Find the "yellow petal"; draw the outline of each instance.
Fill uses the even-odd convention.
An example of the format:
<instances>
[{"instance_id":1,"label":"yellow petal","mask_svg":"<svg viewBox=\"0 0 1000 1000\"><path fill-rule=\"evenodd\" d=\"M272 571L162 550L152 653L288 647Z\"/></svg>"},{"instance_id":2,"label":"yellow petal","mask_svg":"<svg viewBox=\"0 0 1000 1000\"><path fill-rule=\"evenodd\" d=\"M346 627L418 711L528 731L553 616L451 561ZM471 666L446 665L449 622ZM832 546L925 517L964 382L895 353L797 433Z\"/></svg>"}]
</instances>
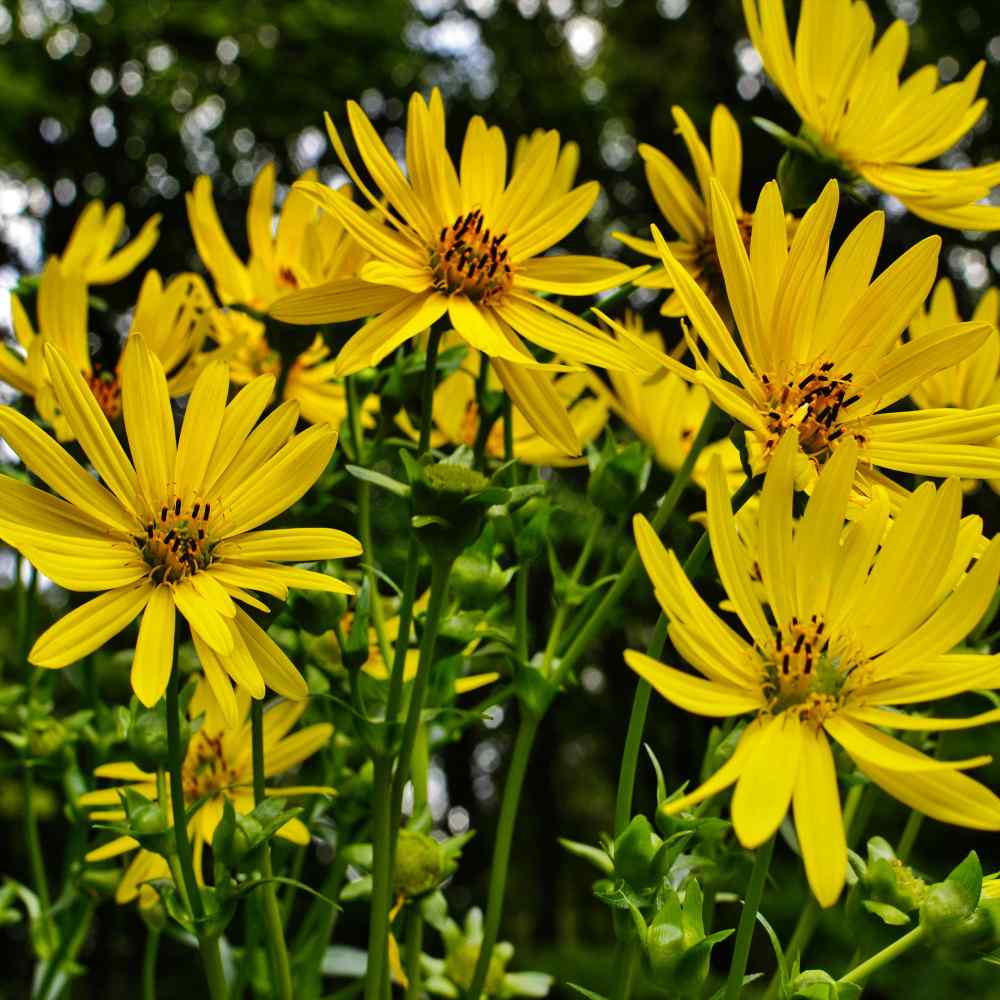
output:
<instances>
[{"instance_id":1,"label":"yellow petal","mask_svg":"<svg viewBox=\"0 0 1000 1000\"><path fill-rule=\"evenodd\" d=\"M142 618L131 671L131 685L140 702L148 708L155 706L166 689L172 665L176 613L170 585L160 584L151 593Z\"/></svg>"},{"instance_id":2,"label":"yellow petal","mask_svg":"<svg viewBox=\"0 0 1000 1000\"><path fill-rule=\"evenodd\" d=\"M231 654L233 650L233 640L224 618L210 605L205 601L195 588L189 578L184 578L173 587L173 599L178 610L186 618L192 629L213 651L223 656Z\"/></svg>"},{"instance_id":3,"label":"yellow petal","mask_svg":"<svg viewBox=\"0 0 1000 1000\"><path fill-rule=\"evenodd\" d=\"M293 700L302 700L308 696L308 688L301 675L289 659L266 633L242 611L237 609L236 627L244 641L254 661L258 666L266 684L278 693Z\"/></svg>"},{"instance_id":4,"label":"yellow petal","mask_svg":"<svg viewBox=\"0 0 1000 1000\"><path fill-rule=\"evenodd\" d=\"M173 480L175 493L186 507L189 500L199 497L209 469L209 463L217 444L225 413L229 381L229 365L221 360L209 364L199 376L189 399L177 448Z\"/></svg>"},{"instance_id":5,"label":"yellow petal","mask_svg":"<svg viewBox=\"0 0 1000 1000\"><path fill-rule=\"evenodd\" d=\"M710 717L727 717L757 710L763 706L759 691L751 691L730 687L694 676L672 668L634 650L626 650L624 655L627 665L670 702L689 712Z\"/></svg>"},{"instance_id":6,"label":"yellow petal","mask_svg":"<svg viewBox=\"0 0 1000 1000\"><path fill-rule=\"evenodd\" d=\"M361 543L351 535L333 528L292 528L254 531L225 539L216 547L215 554L220 558L228 556L241 560L269 560L295 562L347 558L362 555Z\"/></svg>"}]
</instances>

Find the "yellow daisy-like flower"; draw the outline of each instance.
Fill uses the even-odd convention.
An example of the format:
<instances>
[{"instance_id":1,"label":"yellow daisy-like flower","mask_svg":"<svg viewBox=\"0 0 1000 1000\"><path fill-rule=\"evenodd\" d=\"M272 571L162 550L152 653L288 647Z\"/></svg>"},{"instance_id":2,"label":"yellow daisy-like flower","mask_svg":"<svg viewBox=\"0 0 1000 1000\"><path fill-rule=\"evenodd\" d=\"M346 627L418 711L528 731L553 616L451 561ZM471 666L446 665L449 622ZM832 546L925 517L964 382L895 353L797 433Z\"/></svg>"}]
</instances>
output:
<instances>
[{"instance_id":1,"label":"yellow daisy-like flower","mask_svg":"<svg viewBox=\"0 0 1000 1000\"><path fill-rule=\"evenodd\" d=\"M196 878L203 883L203 854L206 843L210 846L227 798L238 813L250 813L254 807L250 699L243 690L238 694L237 725L227 725L206 683L200 681L188 710L193 719L204 713L203 726L192 735L181 769L186 807L205 800L191 819L188 832L192 846ZM291 770L327 745L334 731L330 724L319 723L291 732L307 706L307 701L278 701L263 712L263 738L266 779ZM91 810L90 819L96 822L123 822L126 817L120 805L120 789L127 787L154 802L160 798L156 774L144 772L131 762L103 764L95 769L95 775L125 784L84 794L77 803ZM159 897L152 887L142 884L154 879L171 877L166 860L159 855L141 848L125 871L115 893L116 902L124 905L139 896L140 905L150 905ZM98 862L130 852L140 845L134 838L122 835L86 854L86 862ZM269 796L290 797L311 794L333 794L333 788L284 785L265 789ZM309 844L309 829L295 817L279 829L278 835L298 845ZM161 790L169 807L169 775Z\"/></svg>"},{"instance_id":2,"label":"yellow daisy-like flower","mask_svg":"<svg viewBox=\"0 0 1000 1000\"><path fill-rule=\"evenodd\" d=\"M360 207L317 183L301 182L296 186L342 223L371 255L357 279L339 279L279 300L271 309L272 316L291 323L310 324L371 318L346 344L336 358L337 373L345 375L375 364L447 313L455 330L470 346L490 356L501 383L524 412L554 405L554 395L548 381L533 378L538 365L521 337L569 361L635 370L643 367L601 331L537 293L586 296L627 282L639 273L616 262L579 255L538 257L577 227L594 204L599 188L594 181L561 193L568 161L560 159L560 138L553 130L533 139L507 182L507 148L502 133L476 116L469 122L457 171L446 148L444 109L437 89L427 103L416 93L410 100L407 130L406 178L358 104L348 102L348 116L356 144L383 197L371 192L358 174L329 115L326 124L336 152L355 185L387 223L378 227ZM535 429L555 443L572 446L543 424ZM534 403L519 404L525 396L534 397Z\"/></svg>"},{"instance_id":3,"label":"yellow daisy-like flower","mask_svg":"<svg viewBox=\"0 0 1000 1000\"><path fill-rule=\"evenodd\" d=\"M838 742L867 776L890 795L932 818L977 829L1000 830L1000 797L959 770L990 761L988 756L959 761L935 760L882 732L968 728L1000 720L1000 709L967 718L941 719L906 714L894 707L1000 685L1000 657L950 652L974 627L990 603L1000 575L1000 537L990 541L971 570L965 573L980 532L978 518L961 518L961 489L954 479L937 489L927 482L904 501L890 528L888 497L883 493L846 529L844 520L854 479L858 448L851 442L842 447L821 472L803 518L795 524L792 511L797 444L793 430L783 440L766 475L759 510L759 569L765 602L752 582L749 555L737 534L721 463L713 463L708 484L708 530L719 575L749 640L721 620L693 589L673 552L667 552L643 517L636 518L636 543L668 622L672 645L703 677L676 669L631 650L625 661L663 696L686 711L711 717L753 716L730 759L698 789L664 805L674 814L736 784L730 812L737 837L750 849L773 836L791 804L809 884L822 906L835 903L846 877L847 852L833 755L828 737Z\"/></svg>"},{"instance_id":4,"label":"yellow daisy-like flower","mask_svg":"<svg viewBox=\"0 0 1000 1000\"><path fill-rule=\"evenodd\" d=\"M432 407L433 428L431 438L433 448L448 445L475 445L480 427L479 408L476 399L476 387L482 364L482 355L470 349L458 370L445 378L435 389ZM608 421L608 406L604 399L588 393L590 380L584 372L540 372L537 377L547 379L561 404L564 416L556 412L537 414L535 422L546 421L551 424L566 421L575 440L579 442L572 455L597 437ZM512 411L513 455L518 461L531 465L559 467L581 464L584 460L572 457L564 450L555 446L535 431L531 421L515 407ZM505 428L502 416L493 423L486 440L486 455L503 460L505 453ZM404 412L397 418L401 426L416 440L417 431ZM502 387L492 368L488 374L488 388L495 393ZM458 337L445 337L444 344L459 343Z\"/></svg>"},{"instance_id":5,"label":"yellow daisy-like flower","mask_svg":"<svg viewBox=\"0 0 1000 1000\"><path fill-rule=\"evenodd\" d=\"M99 483L36 425L10 407L0 407L0 433L26 466L64 500L8 477L0 477L0 537L23 553L45 575L68 590L103 592L67 614L39 637L28 657L37 667L60 668L85 657L142 615L131 675L133 689L143 705L155 705L165 690L171 668L176 610L187 620L208 681L226 719L235 722L237 705L229 677L256 699L264 697L265 685L293 700L306 697L307 685L289 658L232 599L266 610L252 589L284 599L290 586L352 594L352 587L323 574L278 563L357 556L362 548L352 536L330 528L254 530L296 502L327 467L338 437L334 428L319 424L293 437L299 406L284 403L255 427L273 389L273 377L263 376L247 385L227 406L228 366L220 361L207 365L192 390L178 442L163 369L140 337L132 337L124 353L122 386L123 416L132 458L128 458L80 373L56 347L46 345L46 360L57 400L77 441L106 485Z\"/></svg>"},{"instance_id":6,"label":"yellow daisy-like flower","mask_svg":"<svg viewBox=\"0 0 1000 1000\"><path fill-rule=\"evenodd\" d=\"M668 471L676 472L685 460L712 402L703 386L690 383L671 370L661 370L657 375L645 376L613 371L608 373L611 389L594 376L590 382L591 386L605 397L612 411L624 421L639 439L652 447L657 462ZM702 486L709 462L716 453L722 457L727 473L736 477L736 487L743 478L739 454L732 442L725 438L706 447L697 460L693 479ZM662 335L656 331L646 331L640 316L627 312L624 324L634 337L646 343L648 347L662 356L664 347Z\"/></svg>"},{"instance_id":7,"label":"yellow daisy-like flower","mask_svg":"<svg viewBox=\"0 0 1000 1000\"><path fill-rule=\"evenodd\" d=\"M80 370L106 416L114 422L121 417L120 365L105 367L91 360L88 333L88 293L83 276L54 256L47 263L39 280L37 296L37 332L18 296L11 294L12 323L19 352L0 344L0 378L34 399L36 410L62 442L74 437L68 422L58 407L45 361L44 345L53 343ZM179 274L164 286L157 271L149 271L143 281L131 324L131 332L143 332L147 345L170 374L167 385L171 396L187 395L202 361L200 350L206 335L205 317L213 304L204 280L193 274Z\"/></svg>"},{"instance_id":8,"label":"yellow daisy-like flower","mask_svg":"<svg viewBox=\"0 0 1000 1000\"><path fill-rule=\"evenodd\" d=\"M713 180L715 195L711 200L716 237L729 302L740 336L739 344L700 287L674 257L654 226L653 233L693 328L714 361L710 366L692 342L699 373L667 358L662 362L684 377L700 380L718 406L746 427L751 465L762 471L786 431L797 429L804 475L813 475L845 439L859 443L858 485L861 493L870 493L873 483L891 484L877 467L922 475L985 478L1000 475L1000 451L978 443L1000 434L1000 407L881 413L932 375L969 357L993 334L987 322L948 324L900 346L900 334L932 288L941 240L933 235L913 247L871 281L884 230L884 214L873 211L849 234L827 268L830 235L838 207L838 186L832 180L798 226L790 248L785 247L785 215L776 182L763 189L754 217L749 255L728 201ZM720 368L730 372L736 384L726 378Z\"/></svg>"},{"instance_id":9,"label":"yellow daisy-like flower","mask_svg":"<svg viewBox=\"0 0 1000 1000\"><path fill-rule=\"evenodd\" d=\"M87 205L75 224L62 256L66 270L80 275L87 284L110 284L127 276L148 256L158 240L161 215L157 214L146 221L135 238L115 252L115 247L125 226L125 214L122 204L114 204L106 211L101 201L93 201Z\"/></svg>"},{"instance_id":10,"label":"yellow daisy-like flower","mask_svg":"<svg viewBox=\"0 0 1000 1000\"><path fill-rule=\"evenodd\" d=\"M313 201L293 187L281 206L276 229L272 236L275 194L275 166L270 163L261 169L253 184L247 214L247 233L251 255L246 263L239 258L225 234L214 205L211 180L205 176L199 177L187 198L188 218L199 254L212 276L222 305L244 305L264 312L283 296L340 277L353 277L368 255L334 216L318 210ZM300 404L302 417L310 423L326 422L338 427L346 414L345 393L323 339L319 335L293 363L284 384L284 400L294 399ZM261 374L280 374L282 366L281 353L268 340L265 324L248 315L231 310L216 310L213 335L231 361L233 381L240 385ZM349 201L349 189L343 188L330 194ZM314 170L302 175L307 182L316 180Z\"/></svg>"},{"instance_id":11,"label":"yellow daisy-like flower","mask_svg":"<svg viewBox=\"0 0 1000 1000\"><path fill-rule=\"evenodd\" d=\"M752 215L743 209L740 198L742 167L742 146L739 130L730 112L720 103L713 112L710 129L711 150L706 147L686 112L676 105L670 110L693 164L698 185L697 190L672 160L659 150L648 144L638 145L650 190L664 218L678 236L669 245L676 259L684 266L717 308L727 309L721 271L715 243L712 215L709 209L712 177L717 179L731 206L744 240L749 243ZM640 253L659 262L660 256L655 242L615 232L614 237ZM635 281L638 286L653 288L674 288L669 275L661 266ZM660 308L663 316L684 316L684 306L679 297L671 293Z\"/></svg>"},{"instance_id":12,"label":"yellow daisy-like flower","mask_svg":"<svg viewBox=\"0 0 1000 1000\"><path fill-rule=\"evenodd\" d=\"M964 79L940 88L937 66L925 66L901 82L900 73L908 51L909 28L897 19L874 45L875 25L868 5L860 0L802 0L793 52L783 0L742 0L749 34L770 76L800 116L803 126L801 137L814 146L820 155L838 162L876 188L898 198L909 210L933 223L962 229L993 230L1000 228L1000 206L978 205L1000 181L1000 162L963 170L936 170L914 166L944 154L977 123L986 110L988 101L976 98L984 67L981 60Z\"/></svg>"}]
</instances>

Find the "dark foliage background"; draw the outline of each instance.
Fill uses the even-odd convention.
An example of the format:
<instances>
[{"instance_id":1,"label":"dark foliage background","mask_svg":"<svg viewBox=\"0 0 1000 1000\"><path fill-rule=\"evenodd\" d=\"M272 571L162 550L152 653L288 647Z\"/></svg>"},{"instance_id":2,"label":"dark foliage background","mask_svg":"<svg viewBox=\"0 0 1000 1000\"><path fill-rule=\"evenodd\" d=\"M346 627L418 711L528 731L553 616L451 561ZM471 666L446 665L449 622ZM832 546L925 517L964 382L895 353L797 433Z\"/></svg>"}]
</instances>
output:
<instances>
[{"instance_id":1,"label":"dark foliage background","mask_svg":"<svg viewBox=\"0 0 1000 1000\"><path fill-rule=\"evenodd\" d=\"M684 160L669 112L677 102L703 127L715 103L727 102L742 125L745 144L744 199L751 205L781 153L749 120L760 114L795 130L794 112L768 87L747 38L738 0L299 0L115 0L8 0L0 5L0 284L12 287L21 271L38 269L46 253L61 251L77 213L91 197L124 202L133 232L153 212L163 213L162 237L148 264L168 273L197 266L182 199L199 172L213 175L220 212L237 249L245 250L243 218L251 180L262 163L274 158L284 185L314 165L326 180L338 176L321 124L324 109L342 119L344 99L359 98L392 148L399 149L409 92L439 84L447 97L452 144L460 141L468 115L482 112L511 138L537 127L556 128L581 146L580 177L600 179L605 194L576 240L606 254L619 254L611 230L638 231L656 217L635 145L647 141ZM618 630L582 671L582 682L550 714L537 747L518 829L504 930L517 946L516 968L540 968L604 992L611 970L608 913L590 897L591 870L560 851L556 834L590 842L610 827L617 768L634 682L619 659L623 633ZM1000 9L994 0L872 0L881 27L898 15L913 25L909 70L936 60L945 79L964 73L979 59L989 60L982 93L1000 108ZM469 846L451 898L455 912L484 902L489 854L510 729L510 717L497 730L477 733L447 757L447 805L467 808L480 835ZM89 971L74 987L74 998L134 996L144 934L134 911L105 906L81 956ZM1000 997L988 968L913 961L896 967L867 995L925 1000L955 996ZM675 783L696 774L706 731L702 723L655 701L646 736ZM991 236L947 232L942 260L969 305L1000 271L1000 244ZM1000 866L1000 840L926 824L915 861L938 879L974 845L990 871ZM789 850L781 848L765 913L787 934L804 900ZM6 872L27 877L14 776L0 784L0 834ZM200 972L189 951L164 939L159 996L166 1000L200 991ZM0 997L26 997L29 953L20 927L7 930ZM1000 156L1000 134L990 113L945 161L977 163ZM834 956L837 974L853 949L843 923L826 917L812 954ZM634 645L655 615L645 585L623 609L620 625ZM888 229L887 260L927 233L921 221L905 216ZM906 814L882 801L867 829L896 838ZM55 796L43 833L52 858L60 857L65 828ZM348 943L363 941L364 908L348 907L337 932ZM141 272L107 292L113 307L126 308L136 293ZM961 755L986 739L981 732L949 738L949 755ZM652 771L645 768L636 803L652 807ZM0 646L12 648L9 602L0 621ZM995 496L981 490L969 506L990 515ZM761 935L750 967L772 968ZM545 579L533 582L533 603L546 608ZM718 925L735 924L735 907L721 906ZM841 224L857 221L861 208L848 206ZM1000 767L981 772L996 788ZM568 517L554 530L572 534Z\"/></svg>"}]
</instances>

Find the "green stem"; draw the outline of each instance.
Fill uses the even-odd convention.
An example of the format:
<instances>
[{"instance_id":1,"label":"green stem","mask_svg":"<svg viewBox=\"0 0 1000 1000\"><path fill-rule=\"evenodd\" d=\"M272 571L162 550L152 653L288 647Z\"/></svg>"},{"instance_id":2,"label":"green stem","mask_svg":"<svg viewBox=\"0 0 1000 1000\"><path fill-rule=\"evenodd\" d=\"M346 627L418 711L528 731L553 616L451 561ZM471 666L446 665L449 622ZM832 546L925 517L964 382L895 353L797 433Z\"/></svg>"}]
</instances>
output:
<instances>
[{"instance_id":1,"label":"green stem","mask_svg":"<svg viewBox=\"0 0 1000 1000\"><path fill-rule=\"evenodd\" d=\"M217 935L206 935L200 925L205 921L205 910L193 867L191 847L189 842L182 776L183 760L180 734L181 722L179 696L178 642L175 638L172 665L166 693L166 707L170 795L176 851L181 871L182 881L188 896L211 1000L224 1000L227 990Z\"/></svg>"},{"instance_id":2,"label":"green stem","mask_svg":"<svg viewBox=\"0 0 1000 1000\"><path fill-rule=\"evenodd\" d=\"M317 900L317 905L323 909L310 910L297 935L293 948L299 972L298 977L304 998L311 998L319 995L321 986L321 965L324 953L336 926L339 910ZM337 899L348 864L339 851L324 880L321 891L326 898ZM315 914L315 920L307 919ZM297 947L301 941L303 947Z\"/></svg>"},{"instance_id":3,"label":"green stem","mask_svg":"<svg viewBox=\"0 0 1000 1000\"><path fill-rule=\"evenodd\" d=\"M392 849L391 826L392 804L392 761L385 757L375 757L374 766L372 832L373 850L372 887L368 947L368 965L365 986L365 1000L380 1000L382 975L386 957L392 882Z\"/></svg>"},{"instance_id":4,"label":"green stem","mask_svg":"<svg viewBox=\"0 0 1000 1000\"><path fill-rule=\"evenodd\" d=\"M430 330L425 360L425 368L422 392L422 408L419 434L418 453L422 455L429 449L432 421L433 397L436 384L436 367L438 354L443 328L439 323Z\"/></svg>"},{"instance_id":5,"label":"green stem","mask_svg":"<svg viewBox=\"0 0 1000 1000\"><path fill-rule=\"evenodd\" d=\"M36 994L37 1000L57 1000L70 981L79 973L75 968L75 961L89 934L97 904L94 899L88 899L82 914L70 924L74 929L71 938L60 945L60 949L52 960L47 963L41 984ZM65 969L74 970L71 974L63 971Z\"/></svg>"},{"instance_id":6,"label":"green stem","mask_svg":"<svg viewBox=\"0 0 1000 1000\"><path fill-rule=\"evenodd\" d=\"M518 658L522 664L526 664L528 660L530 643L528 611L528 596L529 574L527 565L522 563L515 578L515 646Z\"/></svg>"},{"instance_id":7,"label":"green stem","mask_svg":"<svg viewBox=\"0 0 1000 1000\"><path fill-rule=\"evenodd\" d=\"M229 994L229 1000L242 1000L246 986L249 981L254 964L261 923L257 900L251 895L246 901L244 923L244 940L242 960L236 963L234 980L230 987Z\"/></svg>"},{"instance_id":8,"label":"green stem","mask_svg":"<svg viewBox=\"0 0 1000 1000\"><path fill-rule=\"evenodd\" d=\"M558 686L576 664L602 629L609 614L620 606L625 593L631 585L638 572L641 563L638 550L634 550L628 559L620 574L592 615L583 625L564 655L555 672L554 683ZM651 522L653 529L658 535L668 521L688 481L698 454L709 438L714 417L714 407L709 407L691 449ZM749 479L733 497L734 505L741 497L745 501L744 491L749 490Z\"/></svg>"},{"instance_id":9,"label":"green stem","mask_svg":"<svg viewBox=\"0 0 1000 1000\"><path fill-rule=\"evenodd\" d=\"M611 307L627 297L635 290L635 286L631 282L620 287L614 292L598 302L592 305L579 314L580 318L585 320L594 315L595 308L599 308L602 312L606 312Z\"/></svg>"},{"instance_id":10,"label":"green stem","mask_svg":"<svg viewBox=\"0 0 1000 1000\"><path fill-rule=\"evenodd\" d=\"M616 946L613 967L613 979L609 995L611 1000L628 1000L633 984L639 955L638 948L635 942L625 942L619 941Z\"/></svg>"},{"instance_id":11,"label":"green stem","mask_svg":"<svg viewBox=\"0 0 1000 1000\"><path fill-rule=\"evenodd\" d=\"M774 848L776 834L757 849L737 932L733 958L727 981L724 1000L737 1000L741 992L751 944L764 887Z\"/></svg>"},{"instance_id":12,"label":"green stem","mask_svg":"<svg viewBox=\"0 0 1000 1000\"><path fill-rule=\"evenodd\" d=\"M156 965L159 945L160 931L148 926L143 960L142 973L142 1000L156 1000Z\"/></svg>"},{"instance_id":13,"label":"green stem","mask_svg":"<svg viewBox=\"0 0 1000 1000\"><path fill-rule=\"evenodd\" d=\"M604 515L599 511L593 520L578 558L569 578L567 588L571 592L578 583L586 567L597 539L604 525ZM566 621L570 611L570 604L564 600L560 605L553 620L543 657L542 673L547 676L559 646Z\"/></svg>"},{"instance_id":14,"label":"green stem","mask_svg":"<svg viewBox=\"0 0 1000 1000\"><path fill-rule=\"evenodd\" d=\"M420 959L422 950L423 932L423 919L418 909L413 907L407 918L404 964L408 982L404 1000L418 1000L421 992L421 976Z\"/></svg>"},{"instance_id":15,"label":"green stem","mask_svg":"<svg viewBox=\"0 0 1000 1000\"><path fill-rule=\"evenodd\" d=\"M445 604L452 565L452 558L436 554L432 556L430 593L421 644L417 672L412 685L399 756L392 786L391 832L398 829L402 807L403 790L409 775L411 761L431 672L440 622Z\"/></svg>"},{"instance_id":16,"label":"green stem","mask_svg":"<svg viewBox=\"0 0 1000 1000\"><path fill-rule=\"evenodd\" d=\"M482 994L493 950L498 934L504 899L511 847L522 788L532 748L541 719L528 711L522 703L522 712L502 799L490 872L487 907L483 930L483 936L472 982L466 996L477 1000Z\"/></svg>"},{"instance_id":17,"label":"green stem","mask_svg":"<svg viewBox=\"0 0 1000 1000\"><path fill-rule=\"evenodd\" d=\"M904 863L908 861L924 820L924 815L912 809L900 838L896 853L897 858Z\"/></svg>"},{"instance_id":18,"label":"green stem","mask_svg":"<svg viewBox=\"0 0 1000 1000\"><path fill-rule=\"evenodd\" d=\"M476 378L475 397L478 410L478 425L473 447L474 465L476 469L482 469L484 464L486 446L492 426L493 420L488 417L485 404L490 367L489 357L484 354L480 354L480 368Z\"/></svg>"},{"instance_id":19,"label":"green stem","mask_svg":"<svg viewBox=\"0 0 1000 1000\"><path fill-rule=\"evenodd\" d=\"M261 865L263 884L259 886L263 903L265 929L275 972L276 984L276 996L284 1000L293 1000L294 995L289 958L284 937L283 921L277 899L271 860L270 844L266 842L261 846ZM266 797L265 782L263 700L253 699L251 703L251 720L254 800L256 806L264 802Z\"/></svg>"},{"instance_id":20,"label":"green stem","mask_svg":"<svg viewBox=\"0 0 1000 1000\"><path fill-rule=\"evenodd\" d=\"M923 935L923 929L920 925L909 932L848 972L836 982L841 983L848 983L863 984L867 978L879 969L891 962L920 942Z\"/></svg>"}]
</instances>

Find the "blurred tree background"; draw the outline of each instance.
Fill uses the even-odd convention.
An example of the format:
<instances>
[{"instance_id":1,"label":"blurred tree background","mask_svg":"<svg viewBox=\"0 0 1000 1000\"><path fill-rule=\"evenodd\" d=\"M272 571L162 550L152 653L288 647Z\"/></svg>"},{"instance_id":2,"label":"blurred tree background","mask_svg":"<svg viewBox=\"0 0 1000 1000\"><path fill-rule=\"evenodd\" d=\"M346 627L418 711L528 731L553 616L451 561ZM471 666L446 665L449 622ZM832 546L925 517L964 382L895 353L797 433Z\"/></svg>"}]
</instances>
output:
<instances>
[{"instance_id":1,"label":"blurred tree background","mask_svg":"<svg viewBox=\"0 0 1000 1000\"><path fill-rule=\"evenodd\" d=\"M324 109L341 122L346 98L359 100L393 151L401 154L406 101L411 91L440 85L447 99L451 147L457 150L468 116L482 112L511 139L538 127L555 128L581 145L580 179L599 179L604 193L575 241L610 256L623 254L611 231L641 232L658 214L646 187L636 144L648 141L687 165L669 111L681 104L703 129L716 102L726 102L740 121L745 143L744 200L752 205L762 184L772 177L780 150L750 122L758 114L795 130L795 114L770 88L746 36L739 0L218 0L8 0L0 5L0 287L12 288L21 272L38 270L48 252L60 252L77 215L91 197L124 204L132 232L152 213L163 213L160 243L146 263L166 274L199 267L187 225L184 197L198 174L212 175L220 214L237 250L246 251L243 218L251 182L262 164L274 159L284 186L311 167L328 183L343 180L322 127ZM607 984L611 950L608 912L590 897L591 869L560 851L556 834L592 842L611 825L615 782L634 681L620 660L621 632L581 670L580 683L548 718L537 747L516 840L504 934L517 944L517 968L537 968L602 990ZM949 166L986 162L1000 155L1000 134L992 118L1000 104L1000 5L994 0L872 0L873 13L883 29L896 16L912 25L908 70L936 61L944 81L963 75L981 58L989 63L981 92L992 104L975 131L942 160ZM509 723L498 714L435 774L435 815L442 828L476 828L451 895L454 913L484 902L493 827L509 743ZM133 996L144 937L134 911L105 906L80 957L90 971L74 986L74 998ZM675 782L696 775L704 725L654 699L646 737ZM1000 273L1000 244L993 235L948 233L942 258L968 306ZM1000 840L927 823L915 859L938 879L974 845L989 871L1000 867ZM917 963L920 979L898 966L894 995L919 1000L958 995L992 996L967 967L939 966L933 978ZM182 946L165 940L159 968L163 1000L200 989L200 970ZM7 872L25 874L16 784L0 785L0 819ZM788 851L774 870L784 909L765 903L765 912L786 934L804 901ZM884 255L890 259L928 233L925 224L885 201L893 218ZM10 947L0 997L26 997L30 949ZM623 626L632 645L643 643L642 627L656 618L645 583L636 593ZM349 905L338 927L339 941L363 942L365 907ZM846 960L853 946L837 918L824 921L825 950ZM45 844L58 859L65 827L54 788ZM143 269L107 292L113 307L125 310L138 289ZM902 816L894 809L872 819L869 829L896 838ZM636 808L653 806L652 770L643 771ZM761 934L750 968L773 967ZM962 755L974 734L949 738L948 756ZM994 494L981 490L969 509L996 507ZM737 908L721 906L718 926L734 926ZM856 223L862 207L849 204L839 225ZM981 773L996 788L1000 767Z\"/></svg>"}]
</instances>

